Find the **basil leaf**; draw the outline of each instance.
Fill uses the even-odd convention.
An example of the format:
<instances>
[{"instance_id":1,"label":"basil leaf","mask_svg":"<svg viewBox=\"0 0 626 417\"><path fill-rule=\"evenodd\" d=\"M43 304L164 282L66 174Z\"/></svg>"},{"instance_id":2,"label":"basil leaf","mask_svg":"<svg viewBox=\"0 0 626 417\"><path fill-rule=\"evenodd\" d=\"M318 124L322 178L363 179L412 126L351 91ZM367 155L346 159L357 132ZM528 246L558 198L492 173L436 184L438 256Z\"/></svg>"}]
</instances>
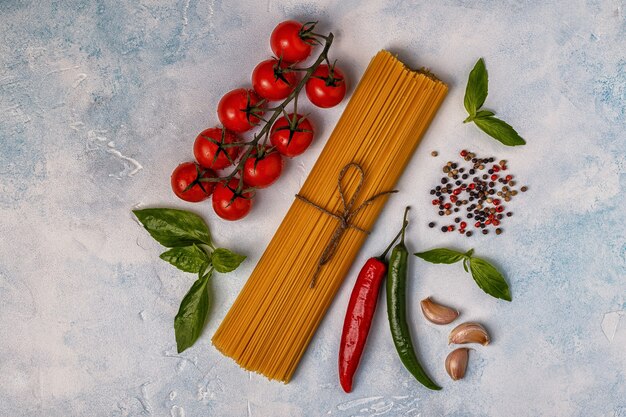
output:
<instances>
[{"instance_id":1,"label":"basil leaf","mask_svg":"<svg viewBox=\"0 0 626 417\"><path fill-rule=\"evenodd\" d=\"M444 248L440 248L438 249L434 249L427 251L413 254L416 256L428 262L438 264L452 264L457 262L466 257L463 253L448 249Z\"/></svg>"},{"instance_id":2,"label":"basil leaf","mask_svg":"<svg viewBox=\"0 0 626 417\"><path fill-rule=\"evenodd\" d=\"M174 327L178 353L182 352L193 345L200 335L204 326L209 308L208 282L211 275L211 271L197 279L181 302L179 310L174 321Z\"/></svg>"},{"instance_id":3,"label":"basil leaf","mask_svg":"<svg viewBox=\"0 0 626 417\"><path fill-rule=\"evenodd\" d=\"M218 248L213 251L212 256L212 264L216 271L221 273L225 273L230 272L236 269L246 257L242 255L237 254L227 249L223 248Z\"/></svg>"},{"instance_id":4,"label":"basil leaf","mask_svg":"<svg viewBox=\"0 0 626 417\"><path fill-rule=\"evenodd\" d=\"M475 118L482 118L490 116L494 116L495 114L494 112L487 110L481 110L476 113Z\"/></svg>"},{"instance_id":5,"label":"basil leaf","mask_svg":"<svg viewBox=\"0 0 626 417\"><path fill-rule=\"evenodd\" d=\"M481 57L476 63L469 76L464 99L464 104L465 108L470 115L470 116L474 116L479 108L483 105L488 94L488 74L483 60Z\"/></svg>"},{"instance_id":6,"label":"basil leaf","mask_svg":"<svg viewBox=\"0 0 626 417\"><path fill-rule=\"evenodd\" d=\"M160 208L150 208L152 209L134 210L132 211L152 237L165 247L177 247L188 246L195 243L211 245L211 238L209 230L202 218L195 214L187 211L174 209Z\"/></svg>"},{"instance_id":7,"label":"basil leaf","mask_svg":"<svg viewBox=\"0 0 626 417\"><path fill-rule=\"evenodd\" d=\"M160 258L168 262L182 271L193 273L199 273L203 271L209 263L210 259L206 252L194 244L192 246L173 248L161 254Z\"/></svg>"},{"instance_id":8,"label":"basil leaf","mask_svg":"<svg viewBox=\"0 0 626 417\"><path fill-rule=\"evenodd\" d=\"M498 270L486 261L480 258L473 257L470 261L470 269L473 278L481 289L491 296L508 301L512 300L508 285L504 278Z\"/></svg>"},{"instance_id":9,"label":"basil leaf","mask_svg":"<svg viewBox=\"0 0 626 417\"><path fill-rule=\"evenodd\" d=\"M485 117L475 118L474 121L477 126L486 133L499 141L505 145L510 146L524 145L526 142L512 127L505 122L492 116L487 116Z\"/></svg>"}]
</instances>

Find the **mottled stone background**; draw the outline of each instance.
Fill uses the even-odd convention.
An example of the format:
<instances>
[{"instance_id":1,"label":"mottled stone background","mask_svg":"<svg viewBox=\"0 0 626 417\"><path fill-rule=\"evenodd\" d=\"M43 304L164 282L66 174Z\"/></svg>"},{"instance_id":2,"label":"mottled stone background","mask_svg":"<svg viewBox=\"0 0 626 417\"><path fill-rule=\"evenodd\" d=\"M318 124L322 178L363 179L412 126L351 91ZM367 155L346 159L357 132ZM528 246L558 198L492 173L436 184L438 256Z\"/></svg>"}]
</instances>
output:
<instances>
[{"instance_id":1,"label":"mottled stone background","mask_svg":"<svg viewBox=\"0 0 626 417\"><path fill-rule=\"evenodd\" d=\"M256 1L182 0L14 1L0 1L0 415L5 416L437 416L626 416L626 231L624 210L626 137L626 3L614 0L534 1L445 0L441 1ZM207 204L192 206L176 200L169 188L169 174L179 161L190 160L192 140L201 129L216 124L215 106L223 92L246 83L255 64L270 55L267 39L274 25L285 18L320 21L320 30L335 32L333 52L354 84L371 58L382 47L391 50L412 66L426 66L450 84L450 94L399 184L402 192L390 201L290 384L285 386L245 372L210 346L210 338L256 263L321 150L344 106L325 111L309 108L321 134L306 155L291 162L277 186L260 194L255 210L246 220L231 225L215 218ZM435 393L421 388L402 367L391 344L382 301L352 395L345 395L338 386L336 364L338 341L350 287L363 260L379 251L397 227L405 204L414 206L409 243L415 250L441 245L475 249L503 269L512 288L513 303L493 300L480 291L460 266L434 266L411 260L410 315L421 358L445 390ZM180 300L194 279L157 259L161 249L133 219L130 210L139 206L173 206L196 210L208 220L218 244L248 254L248 259L236 273L216 277L210 323L196 346L180 355L176 354L172 323ZM515 212L502 235L468 239L426 228L433 214L427 189L438 179L438 167L463 148L509 160L511 169L531 190L510 205ZM493 334L493 344L473 350L467 379L453 384L443 369L449 327L435 327L422 320L417 301L428 294L459 307L465 319L481 320ZM463 125L462 97L467 74L479 56L484 57L491 77L487 104L518 129L529 143L524 148L506 149L470 125Z\"/></svg>"}]
</instances>

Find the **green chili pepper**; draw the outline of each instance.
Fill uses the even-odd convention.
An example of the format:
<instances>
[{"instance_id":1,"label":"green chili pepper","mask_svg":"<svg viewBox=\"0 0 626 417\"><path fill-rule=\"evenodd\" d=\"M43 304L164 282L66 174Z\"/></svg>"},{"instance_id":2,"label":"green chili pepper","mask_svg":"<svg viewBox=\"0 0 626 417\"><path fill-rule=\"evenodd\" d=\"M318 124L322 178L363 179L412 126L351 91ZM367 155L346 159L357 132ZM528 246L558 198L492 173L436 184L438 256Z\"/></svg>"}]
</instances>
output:
<instances>
[{"instance_id":1,"label":"green chili pepper","mask_svg":"<svg viewBox=\"0 0 626 417\"><path fill-rule=\"evenodd\" d=\"M393 248L390 258L386 287L388 317L393 340L397 351L402 362L408 371L422 384L426 387L433 390L440 390L441 388L430 379L420 364L417 358L414 350L406 317L406 284L408 255L408 251L404 243L405 231L408 224L407 217L409 207L407 207L404 214L401 242Z\"/></svg>"}]
</instances>

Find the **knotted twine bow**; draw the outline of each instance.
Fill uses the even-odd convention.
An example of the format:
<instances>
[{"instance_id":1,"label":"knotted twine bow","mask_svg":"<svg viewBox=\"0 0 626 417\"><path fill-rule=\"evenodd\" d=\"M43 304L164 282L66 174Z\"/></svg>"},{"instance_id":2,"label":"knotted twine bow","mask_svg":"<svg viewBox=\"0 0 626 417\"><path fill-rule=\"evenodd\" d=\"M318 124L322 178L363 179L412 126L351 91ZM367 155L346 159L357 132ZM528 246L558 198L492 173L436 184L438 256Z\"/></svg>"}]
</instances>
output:
<instances>
[{"instance_id":1,"label":"knotted twine bow","mask_svg":"<svg viewBox=\"0 0 626 417\"><path fill-rule=\"evenodd\" d=\"M358 231L369 235L370 232L351 224L352 219L364 208L380 197L387 194L396 193L398 190L384 191L376 194L366 200L353 210L352 208L356 200L360 193L364 178L364 172L361 166L355 162L351 162L343 167L338 176L337 186L343 207L339 213L334 213L322 207L299 194L295 194L297 198L339 221L329 242L325 248L318 262L317 267L310 284L310 288L314 287L322 267L331 260L336 251L341 238L347 229L354 229ZM347 172L350 167L357 169L359 176L359 182L350 200L346 202L342 181Z\"/></svg>"}]
</instances>

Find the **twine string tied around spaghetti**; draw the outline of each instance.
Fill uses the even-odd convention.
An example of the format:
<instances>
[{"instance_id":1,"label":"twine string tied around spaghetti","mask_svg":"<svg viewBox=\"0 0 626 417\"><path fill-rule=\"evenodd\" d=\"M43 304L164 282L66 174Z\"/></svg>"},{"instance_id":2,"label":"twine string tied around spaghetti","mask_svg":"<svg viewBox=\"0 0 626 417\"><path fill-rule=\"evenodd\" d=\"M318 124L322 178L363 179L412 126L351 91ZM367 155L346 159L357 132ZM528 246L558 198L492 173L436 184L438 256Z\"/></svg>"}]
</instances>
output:
<instances>
[{"instance_id":1,"label":"twine string tied around spaghetti","mask_svg":"<svg viewBox=\"0 0 626 417\"><path fill-rule=\"evenodd\" d=\"M331 260L336 251L342 236L350 228L369 235L369 231L352 224L353 218L363 209L369 205L381 196L397 192L397 190L383 191L372 196L367 199L357 207L353 209L354 204L360 194L364 179L365 174L363 169L358 163L350 162L342 168L338 176L337 183L337 188L343 207L337 214L313 202L300 194L296 194L296 198L312 206L318 210L338 220L338 224L335 229L328 243L324 249L318 261L316 269L310 284L310 288L314 287L323 266ZM349 200L346 200L346 195L342 181L350 167L356 169L359 177L357 186Z\"/></svg>"}]
</instances>

